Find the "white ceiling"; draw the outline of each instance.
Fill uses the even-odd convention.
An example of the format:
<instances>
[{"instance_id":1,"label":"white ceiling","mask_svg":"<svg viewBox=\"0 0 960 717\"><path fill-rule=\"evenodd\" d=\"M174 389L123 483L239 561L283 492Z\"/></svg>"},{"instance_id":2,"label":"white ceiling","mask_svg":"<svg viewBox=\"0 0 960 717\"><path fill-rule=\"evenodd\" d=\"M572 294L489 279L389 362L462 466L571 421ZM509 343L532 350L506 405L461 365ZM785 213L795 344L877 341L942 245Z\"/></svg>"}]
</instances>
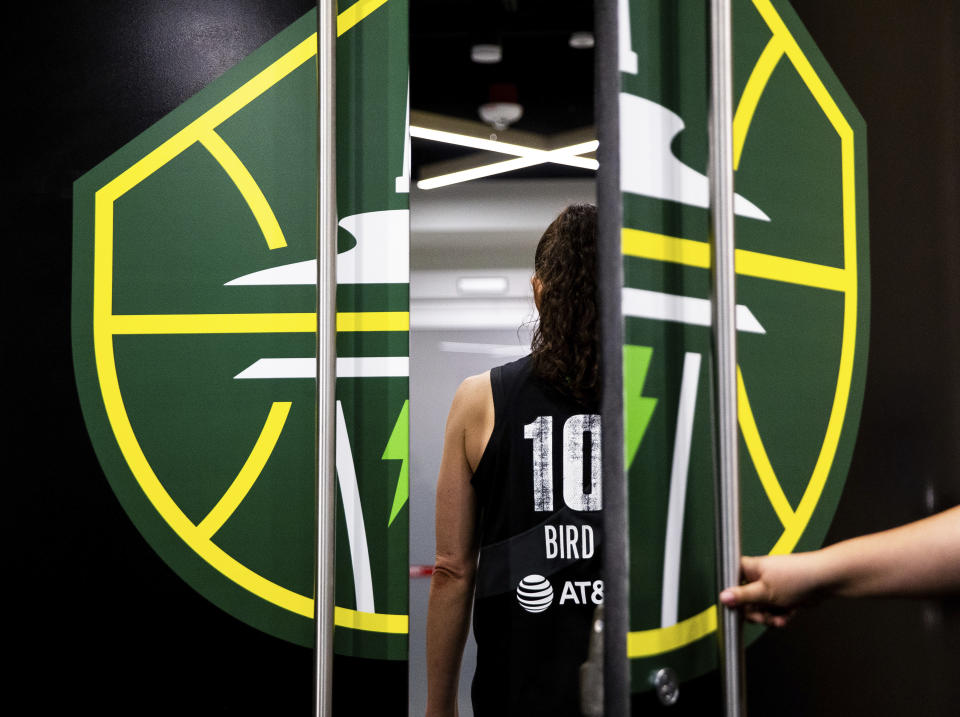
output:
<instances>
[{"instance_id":1,"label":"white ceiling","mask_svg":"<svg viewBox=\"0 0 960 717\"><path fill-rule=\"evenodd\" d=\"M503 179L471 182L430 190L411 189L411 324L414 329L475 329L516 328L535 316L529 280L532 273L536 245L545 228L566 205L576 202L595 202L595 183L591 180L574 179L518 180ZM478 295L460 291L457 280L464 277L501 278L505 289L493 295Z\"/></svg>"},{"instance_id":2,"label":"white ceiling","mask_svg":"<svg viewBox=\"0 0 960 717\"><path fill-rule=\"evenodd\" d=\"M595 182L589 179L499 180L489 179L428 190L411 189L411 270L519 269L532 270L534 249L543 231L564 207L574 202L595 202Z\"/></svg>"}]
</instances>

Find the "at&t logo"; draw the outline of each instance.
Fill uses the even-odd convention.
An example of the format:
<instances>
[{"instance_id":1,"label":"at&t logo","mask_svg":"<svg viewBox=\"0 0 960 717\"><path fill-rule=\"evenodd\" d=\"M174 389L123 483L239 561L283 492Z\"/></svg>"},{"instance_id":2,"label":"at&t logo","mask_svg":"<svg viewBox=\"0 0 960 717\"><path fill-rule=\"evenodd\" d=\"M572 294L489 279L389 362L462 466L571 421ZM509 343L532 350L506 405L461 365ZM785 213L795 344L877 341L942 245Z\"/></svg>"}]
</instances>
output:
<instances>
[{"instance_id":1,"label":"at&t logo","mask_svg":"<svg viewBox=\"0 0 960 717\"><path fill-rule=\"evenodd\" d=\"M517 588L517 598L521 607L528 612L537 613L545 611L553 603L554 593L551 583L541 575L531 574L521 580Z\"/></svg>"},{"instance_id":2,"label":"at&t logo","mask_svg":"<svg viewBox=\"0 0 960 717\"><path fill-rule=\"evenodd\" d=\"M537 574L531 574L522 579L518 585L516 592L518 601L521 607L529 613L538 613L547 610L553 602L554 592L552 585L545 577ZM578 605L585 605L589 603L595 605L603 604L603 581L568 581L564 583L559 605L569 602Z\"/></svg>"}]
</instances>

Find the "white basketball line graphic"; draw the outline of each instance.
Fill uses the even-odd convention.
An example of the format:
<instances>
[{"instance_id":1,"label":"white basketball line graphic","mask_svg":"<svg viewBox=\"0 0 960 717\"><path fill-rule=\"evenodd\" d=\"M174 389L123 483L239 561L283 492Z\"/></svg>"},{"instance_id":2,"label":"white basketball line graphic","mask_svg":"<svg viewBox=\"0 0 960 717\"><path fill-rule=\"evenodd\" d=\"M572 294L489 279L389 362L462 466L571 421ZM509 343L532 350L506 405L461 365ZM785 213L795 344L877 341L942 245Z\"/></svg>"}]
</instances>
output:
<instances>
[{"instance_id":1,"label":"white basketball line graphic","mask_svg":"<svg viewBox=\"0 0 960 717\"><path fill-rule=\"evenodd\" d=\"M706 174L685 164L673 154L673 141L685 128L685 121L673 111L651 100L621 92L620 99L621 156L626 158L621 164L621 184L622 192L672 201L705 209L709 207L708 180ZM768 215L743 196L736 194L734 198L734 214L763 221L770 221Z\"/></svg>"},{"instance_id":2,"label":"white basketball line graphic","mask_svg":"<svg viewBox=\"0 0 960 717\"><path fill-rule=\"evenodd\" d=\"M398 283L409 283L409 210L384 210L353 215L340 219L339 226L354 236L357 242L353 247L337 255L336 269L337 283L342 284ZM224 284L228 286L297 285L315 285L317 280L317 267L315 258L261 270L238 277Z\"/></svg>"}]
</instances>

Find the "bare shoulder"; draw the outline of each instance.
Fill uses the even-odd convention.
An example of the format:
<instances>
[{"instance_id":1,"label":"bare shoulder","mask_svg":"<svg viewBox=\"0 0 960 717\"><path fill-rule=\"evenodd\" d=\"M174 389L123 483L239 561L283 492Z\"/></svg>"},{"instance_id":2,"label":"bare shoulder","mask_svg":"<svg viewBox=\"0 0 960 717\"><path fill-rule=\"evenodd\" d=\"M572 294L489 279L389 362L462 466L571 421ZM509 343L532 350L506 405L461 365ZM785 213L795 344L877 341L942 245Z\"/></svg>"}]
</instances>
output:
<instances>
[{"instance_id":1,"label":"bare shoulder","mask_svg":"<svg viewBox=\"0 0 960 717\"><path fill-rule=\"evenodd\" d=\"M492 391L489 371L468 377L461 382L454 396L452 410L469 414L485 411L488 403L492 408Z\"/></svg>"},{"instance_id":2,"label":"bare shoulder","mask_svg":"<svg viewBox=\"0 0 960 717\"><path fill-rule=\"evenodd\" d=\"M453 430L462 433L465 456L471 471L475 470L492 431L494 420L494 410L492 390L489 371L465 378L455 393L448 420L448 431Z\"/></svg>"}]
</instances>

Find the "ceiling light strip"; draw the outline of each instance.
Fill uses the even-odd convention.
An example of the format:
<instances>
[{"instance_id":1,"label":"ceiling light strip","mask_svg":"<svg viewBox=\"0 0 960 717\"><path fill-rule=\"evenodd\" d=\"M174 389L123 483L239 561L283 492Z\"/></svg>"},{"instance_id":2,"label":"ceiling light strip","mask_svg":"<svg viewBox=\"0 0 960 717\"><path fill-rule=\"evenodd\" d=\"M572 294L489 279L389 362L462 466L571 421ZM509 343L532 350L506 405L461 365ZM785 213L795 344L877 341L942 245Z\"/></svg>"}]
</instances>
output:
<instances>
[{"instance_id":1,"label":"ceiling light strip","mask_svg":"<svg viewBox=\"0 0 960 717\"><path fill-rule=\"evenodd\" d=\"M427 190L537 165L548 162L556 162L558 157L565 155L569 158L581 160L582 164L575 165L588 169L595 170L600 166L596 160L573 156L576 154L595 150L598 143L596 139L586 142L546 152L538 152L538 156L525 156L459 171L423 180L417 182L418 188Z\"/></svg>"},{"instance_id":2,"label":"ceiling light strip","mask_svg":"<svg viewBox=\"0 0 960 717\"><path fill-rule=\"evenodd\" d=\"M541 157L541 162L545 161L583 168L595 169L595 160L574 156L588 152L595 151L599 141L594 140L555 150L543 150L516 144L487 139L446 131L410 125L410 136L412 137L453 144L466 147L522 157Z\"/></svg>"}]
</instances>

